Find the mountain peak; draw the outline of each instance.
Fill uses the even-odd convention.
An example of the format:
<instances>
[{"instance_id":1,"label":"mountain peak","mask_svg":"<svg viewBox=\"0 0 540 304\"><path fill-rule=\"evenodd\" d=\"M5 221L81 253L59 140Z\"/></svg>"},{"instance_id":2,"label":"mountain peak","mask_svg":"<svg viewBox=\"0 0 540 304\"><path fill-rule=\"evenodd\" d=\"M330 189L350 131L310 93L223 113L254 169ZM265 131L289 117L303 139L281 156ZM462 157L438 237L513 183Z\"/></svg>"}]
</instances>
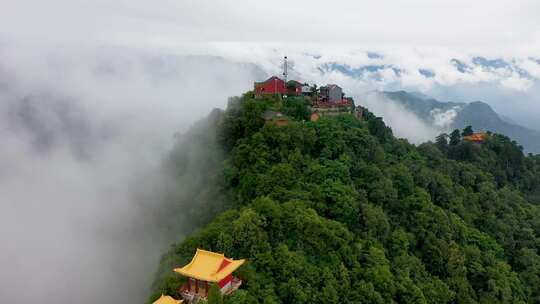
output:
<instances>
[{"instance_id":1,"label":"mountain peak","mask_svg":"<svg viewBox=\"0 0 540 304\"><path fill-rule=\"evenodd\" d=\"M468 102L468 106L478 109L487 110L485 111L490 111L496 114L496 112L492 109L490 105L484 102L480 101L474 101L469 103Z\"/></svg>"},{"instance_id":2,"label":"mountain peak","mask_svg":"<svg viewBox=\"0 0 540 304\"><path fill-rule=\"evenodd\" d=\"M535 131L509 122L501 117L488 103L481 101L475 101L468 103L444 102L435 99L422 93L419 96L417 93L401 90L392 92L386 91L381 92L382 96L400 105L423 121L437 129L441 132L448 132L453 129L461 129L470 125L476 130L486 131L490 131L503 134L519 142L528 151L536 153L540 153L540 132ZM441 117L444 118L444 124L439 122Z\"/></svg>"},{"instance_id":3,"label":"mountain peak","mask_svg":"<svg viewBox=\"0 0 540 304\"><path fill-rule=\"evenodd\" d=\"M491 107L490 105L484 102L479 101L475 101L466 105L462 110L454 122L454 126L462 127L468 125L472 125L476 126L476 129L487 130L492 130L496 128L505 123L499 116Z\"/></svg>"}]
</instances>

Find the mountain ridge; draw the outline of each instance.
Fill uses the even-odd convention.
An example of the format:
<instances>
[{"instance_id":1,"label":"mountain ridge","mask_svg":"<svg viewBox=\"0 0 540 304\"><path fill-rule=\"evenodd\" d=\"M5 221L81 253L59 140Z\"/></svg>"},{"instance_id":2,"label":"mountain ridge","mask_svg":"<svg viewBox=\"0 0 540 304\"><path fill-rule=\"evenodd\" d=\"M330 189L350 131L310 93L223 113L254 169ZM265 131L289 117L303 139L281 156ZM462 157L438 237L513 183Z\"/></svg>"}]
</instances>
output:
<instances>
[{"instance_id":1,"label":"mountain ridge","mask_svg":"<svg viewBox=\"0 0 540 304\"><path fill-rule=\"evenodd\" d=\"M441 132L448 132L454 129L462 129L470 124L474 130L483 131L489 131L503 134L518 142L523 147L525 151L538 154L540 151L540 132L508 121L491 108L491 106L483 101L461 102L444 102L428 96L421 97L414 93L402 90L398 91L383 91L377 92L387 99L400 105L426 123L434 127L439 128ZM446 124L437 120L437 118L447 118ZM451 118L451 122L447 120Z\"/></svg>"},{"instance_id":2,"label":"mountain ridge","mask_svg":"<svg viewBox=\"0 0 540 304\"><path fill-rule=\"evenodd\" d=\"M295 99L270 96L257 99L251 90L240 97L231 98L225 111L216 111L201 147L206 145L223 149L224 160L206 172L216 181L201 184L202 192L223 193L222 212L164 253L147 302L152 303L164 293L180 299L180 288L187 280L172 270L189 263L198 247L237 259L248 260L235 274L243 281L241 288L222 299L224 304L273 303L438 303L540 303L540 257L537 253L540 246L540 156L525 156L519 147L506 136L492 133L481 146L460 139L449 141L443 139L417 146L396 137L382 119L366 109L361 117L348 114L324 117L315 121L306 121L303 115L295 115L285 126L266 121L260 116L268 110L284 111ZM182 150L176 150L171 169L182 175L189 159ZM193 205L202 214L210 213L218 201L207 195L204 205ZM197 162L206 162L204 158L196 158Z\"/></svg>"}]
</instances>

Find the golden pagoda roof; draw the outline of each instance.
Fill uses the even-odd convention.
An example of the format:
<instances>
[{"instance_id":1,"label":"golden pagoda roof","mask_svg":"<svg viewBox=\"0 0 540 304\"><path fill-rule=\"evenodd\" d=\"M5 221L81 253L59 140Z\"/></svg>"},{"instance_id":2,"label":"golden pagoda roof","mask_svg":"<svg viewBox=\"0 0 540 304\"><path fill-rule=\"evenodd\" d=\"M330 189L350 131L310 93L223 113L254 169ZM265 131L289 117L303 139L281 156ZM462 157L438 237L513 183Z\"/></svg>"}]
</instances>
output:
<instances>
[{"instance_id":1,"label":"golden pagoda roof","mask_svg":"<svg viewBox=\"0 0 540 304\"><path fill-rule=\"evenodd\" d=\"M172 296L167 296L162 294L160 298L156 300L153 304L179 304L183 303L183 300L177 300L171 297Z\"/></svg>"},{"instance_id":2,"label":"golden pagoda roof","mask_svg":"<svg viewBox=\"0 0 540 304\"><path fill-rule=\"evenodd\" d=\"M245 261L244 259L238 260L234 260L226 257L222 254L212 252L200 249L197 249L195 255L190 263L181 268L175 268L174 271L188 277L203 281L212 282L219 282L241 266Z\"/></svg>"},{"instance_id":3,"label":"golden pagoda roof","mask_svg":"<svg viewBox=\"0 0 540 304\"><path fill-rule=\"evenodd\" d=\"M463 139L469 141L474 141L478 142L483 141L486 139L487 135L487 133L483 132L478 132L480 133L475 133L469 136L464 136Z\"/></svg>"}]
</instances>

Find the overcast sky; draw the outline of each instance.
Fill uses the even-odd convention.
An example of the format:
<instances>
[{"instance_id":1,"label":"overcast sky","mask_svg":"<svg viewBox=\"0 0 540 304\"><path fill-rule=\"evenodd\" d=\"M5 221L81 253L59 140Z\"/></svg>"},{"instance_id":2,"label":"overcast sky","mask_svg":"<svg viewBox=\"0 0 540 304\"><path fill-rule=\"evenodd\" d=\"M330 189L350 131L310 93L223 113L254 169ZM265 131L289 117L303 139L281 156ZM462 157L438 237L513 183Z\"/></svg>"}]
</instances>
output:
<instances>
[{"instance_id":1,"label":"overcast sky","mask_svg":"<svg viewBox=\"0 0 540 304\"><path fill-rule=\"evenodd\" d=\"M329 42L373 46L436 46L490 52L510 51L532 52L540 48L540 24L537 19L540 11L540 2L533 0L501 0L497 1L481 0L472 1L464 0L442 1L422 0L400 1L310 1L306 0L296 1L206 0L120 1L96 0L54 0L50 1L8 0L3 2L0 12L0 35L11 40L44 41L63 43L85 43L89 44L104 43L151 47L172 47L189 43L241 42L262 43L281 43L285 42L325 44Z\"/></svg>"},{"instance_id":2,"label":"overcast sky","mask_svg":"<svg viewBox=\"0 0 540 304\"><path fill-rule=\"evenodd\" d=\"M4 2L0 13L0 45L14 45L39 52L45 46L54 52L59 49L63 50L108 47L151 50L157 54L200 55L222 56L234 61L255 63L270 73L278 72L282 55L288 54L305 78L313 78L320 61L335 62L351 65L383 64L396 66L407 72L397 77L388 71L383 76L383 87L398 80L400 86L425 91L437 84L448 86L464 83L494 82L502 87L520 91L527 91L540 76L540 24L538 20L540 1L530 0L469 1L465 0L442 1L422 0L400 1L287 1L165 0L161 1L59 0L44 1L18 0ZM502 58L515 63L517 68L486 71L484 67L459 74L449 60L456 58L469 64L473 56L483 56L491 59ZM364 51L375 51L384 55L382 60L367 58ZM428 69L436 73L432 79L418 74L418 69ZM303 58L308 53L323 57L319 62L307 61ZM530 73L525 78L520 73L520 69Z\"/></svg>"},{"instance_id":3,"label":"overcast sky","mask_svg":"<svg viewBox=\"0 0 540 304\"><path fill-rule=\"evenodd\" d=\"M215 107L225 108L228 96L237 95L251 88L254 81L279 72L283 55L290 55L292 76L308 82L340 84L354 97L374 89L418 90L445 100L465 101L485 100L506 116L540 130L540 99L540 1L475 0L347 1L159 0L0 0L0 133L3 143L0 150L0 303L143 303L160 255L171 241L181 238L182 232L172 231L173 239L164 237L153 225L163 218L149 218L150 210L159 209L160 164L169 152L173 137ZM396 108L374 99L372 109L382 113L398 134L416 142L434 137L435 133ZM331 69L320 72L329 64L338 64L353 69L377 65L376 69L354 77ZM485 66L474 62L474 56L505 60L505 65ZM460 59L466 72L459 71L451 59ZM428 70L431 76L423 75L419 70ZM208 55L223 57L187 56L183 55Z\"/></svg>"}]
</instances>

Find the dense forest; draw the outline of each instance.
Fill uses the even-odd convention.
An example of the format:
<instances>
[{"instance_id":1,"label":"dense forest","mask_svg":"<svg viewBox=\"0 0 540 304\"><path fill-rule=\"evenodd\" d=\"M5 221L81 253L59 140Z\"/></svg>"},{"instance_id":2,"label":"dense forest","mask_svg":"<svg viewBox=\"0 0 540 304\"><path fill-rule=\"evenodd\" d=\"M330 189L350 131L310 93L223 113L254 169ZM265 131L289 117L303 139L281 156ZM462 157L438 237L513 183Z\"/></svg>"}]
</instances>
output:
<instances>
[{"instance_id":1,"label":"dense forest","mask_svg":"<svg viewBox=\"0 0 540 304\"><path fill-rule=\"evenodd\" d=\"M521 147L505 136L492 133L482 146L461 140L470 129L440 135L435 141L416 146L396 137L380 118L365 110L362 120L350 115L322 118L315 122L308 121L308 102L301 98L272 98L255 99L251 91L241 97L231 98L226 111L214 111L207 119L209 127L204 128L207 149L219 152L218 164L201 174L211 176L205 186L204 204L189 207L192 214L211 214L193 233L164 254L148 302L164 293L178 297L177 290L184 279L171 270L189 262L197 248L221 252L233 258L245 258L249 261L235 273L245 281L241 289L222 300L226 303L540 303L540 186L540 156L524 155ZM284 112L291 120L285 127L265 122L260 116L268 109ZM188 160L183 147L174 152L168 165L180 175Z\"/></svg>"}]
</instances>

